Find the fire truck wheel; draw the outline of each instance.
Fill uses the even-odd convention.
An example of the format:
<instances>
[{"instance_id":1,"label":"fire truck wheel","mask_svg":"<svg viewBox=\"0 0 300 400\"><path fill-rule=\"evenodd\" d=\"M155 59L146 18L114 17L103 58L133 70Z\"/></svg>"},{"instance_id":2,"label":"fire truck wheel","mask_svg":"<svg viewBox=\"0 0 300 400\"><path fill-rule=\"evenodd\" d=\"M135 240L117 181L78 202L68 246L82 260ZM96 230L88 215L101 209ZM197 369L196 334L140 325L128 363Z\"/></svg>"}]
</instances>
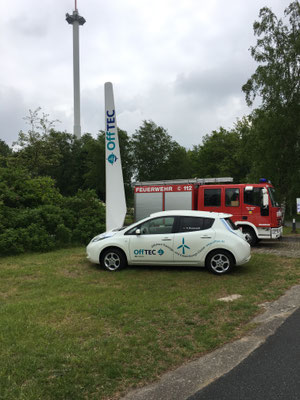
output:
<instances>
[{"instance_id":1,"label":"fire truck wheel","mask_svg":"<svg viewBox=\"0 0 300 400\"><path fill-rule=\"evenodd\" d=\"M234 265L234 259L232 255L230 253L225 250L219 249L221 250L215 250L208 254L207 258L206 259L206 266L209 270L215 274L220 275L222 275L230 272L232 269Z\"/></svg>"},{"instance_id":2,"label":"fire truck wheel","mask_svg":"<svg viewBox=\"0 0 300 400\"><path fill-rule=\"evenodd\" d=\"M245 235L247 241L250 245L251 246L255 246L257 244L258 240L258 239L253 229L248 227L243 227L242 230Z\"/></svg>"},{"instance_id":3,"label":"fire truck wheel","mask_svg":"<svg viewBox=\"0 0 300 400\"><path fill-rule=\"evenodd\" d=\"M102 253L100 257L100 265L105 269L109 271L115 271L120 269L126 266L127 262L126 261L126 257L122 251L120 249L111 247L113 248L111 248L105 249Z\"/></svg>"}]
</instances>

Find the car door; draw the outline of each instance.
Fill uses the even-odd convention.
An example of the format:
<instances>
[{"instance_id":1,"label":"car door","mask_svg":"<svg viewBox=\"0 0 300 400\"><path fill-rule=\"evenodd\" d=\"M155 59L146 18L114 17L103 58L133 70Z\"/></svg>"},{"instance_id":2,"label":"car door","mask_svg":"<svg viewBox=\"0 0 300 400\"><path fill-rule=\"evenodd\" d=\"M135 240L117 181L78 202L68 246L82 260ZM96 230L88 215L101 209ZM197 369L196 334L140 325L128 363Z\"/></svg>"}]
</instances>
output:
<instances>
[{"instance_id":1,"label":"car door","mask_svg":"<svg viewBox=\"0 0 300 400\"><path fill-rule=\"evenodd\" d=\"M129 235L129 253L130 263L146 264L165 263L172 263L174 259L173 243L174 239L173 229L174 230L175 217L169 217L160 217L151 219L137 226L133 232Z\"/></svg>"},{"instance_id":2,"label":"car door","mask_svg":"<svg viewBox=\"0 0 300 400\"><path fill-rule=\"evenodd\" d=\"M203 265L207 248L211 245L215 238L215 232L212 226L214 222L213 218L196 217L188 216L181 216L178 227L178 231L174 235L174 262L177 263Z\"/></svg>"}]
</instances>

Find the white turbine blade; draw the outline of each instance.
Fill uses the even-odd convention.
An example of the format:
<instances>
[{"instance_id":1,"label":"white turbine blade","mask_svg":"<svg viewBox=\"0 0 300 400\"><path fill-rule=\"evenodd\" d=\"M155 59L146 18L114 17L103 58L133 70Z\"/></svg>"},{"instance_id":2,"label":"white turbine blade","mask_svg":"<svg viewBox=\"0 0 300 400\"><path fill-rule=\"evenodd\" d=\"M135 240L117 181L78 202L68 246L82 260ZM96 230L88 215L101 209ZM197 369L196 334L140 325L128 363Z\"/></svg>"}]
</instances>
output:
<instances>
[{"instance_id":1,"label":"white turbine blade","mask_svg":"<svg viewBox=\"0 0 300 400\"><path fill-rule=\"evenodd\" d=\"M123 225L126 213L126 203L124 185L122 170L119 144L117 128L117 124L114 100L112 83L106 81L105 86L105 153L106 163L105 161L106 169L106 230L110 230L115 228L119 228Z\"/></svg>"}]
</instances>

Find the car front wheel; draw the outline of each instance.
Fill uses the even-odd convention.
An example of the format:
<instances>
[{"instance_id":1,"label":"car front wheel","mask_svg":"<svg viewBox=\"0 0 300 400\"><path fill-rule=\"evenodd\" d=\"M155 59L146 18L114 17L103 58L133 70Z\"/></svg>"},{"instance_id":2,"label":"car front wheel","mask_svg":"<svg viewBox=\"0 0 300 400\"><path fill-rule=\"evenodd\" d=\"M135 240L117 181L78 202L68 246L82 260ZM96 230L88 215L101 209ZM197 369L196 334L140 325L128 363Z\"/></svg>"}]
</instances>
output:
<instances>
[{"instance_id":1,"label":"car front wheel","mask_svg":"<svg viewBox=\"0 0 300 400\"><path fill-rule=\"evenodd\" d=\"M105 251L101 254L100 261L100 265L104 268L109 271L115 271L120 269L126 266L126 258L123 252L117 248L111 248L104 250Z\"/></svg>"},{"instance_id":2,"label":"car front wheel","mask_svg":"<svg viewBox=\"0 0 300 400\"><path fill-rule=\"evenodd\" d=\"M224 250L215 250L209 254L206 260L206 266L209 270L215 274L220 275L222 275L230 272L232 269L234 265L234 260L231 254Z\"/></svg>"}]
</instances>

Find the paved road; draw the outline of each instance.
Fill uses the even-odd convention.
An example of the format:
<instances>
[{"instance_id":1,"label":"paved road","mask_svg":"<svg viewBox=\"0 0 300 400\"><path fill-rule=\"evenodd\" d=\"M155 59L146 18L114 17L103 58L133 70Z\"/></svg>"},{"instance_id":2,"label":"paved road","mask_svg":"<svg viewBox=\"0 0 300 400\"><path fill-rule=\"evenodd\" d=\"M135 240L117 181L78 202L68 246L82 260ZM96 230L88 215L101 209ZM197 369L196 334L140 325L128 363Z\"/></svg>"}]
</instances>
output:
<instances>
[{"instance_id":1,"label":"paved road","mask_svg":"<svg viewBox=\"0 0 300 400\"><path fill-rule=\"evenodd\" d=\"M247 358L231 371L197 393L189 398L189 400L288 400L300 400L300 309L298 309L281 325L274 335L269 337L263 345L257 349Z\"/></svg>"}]
</instances>

